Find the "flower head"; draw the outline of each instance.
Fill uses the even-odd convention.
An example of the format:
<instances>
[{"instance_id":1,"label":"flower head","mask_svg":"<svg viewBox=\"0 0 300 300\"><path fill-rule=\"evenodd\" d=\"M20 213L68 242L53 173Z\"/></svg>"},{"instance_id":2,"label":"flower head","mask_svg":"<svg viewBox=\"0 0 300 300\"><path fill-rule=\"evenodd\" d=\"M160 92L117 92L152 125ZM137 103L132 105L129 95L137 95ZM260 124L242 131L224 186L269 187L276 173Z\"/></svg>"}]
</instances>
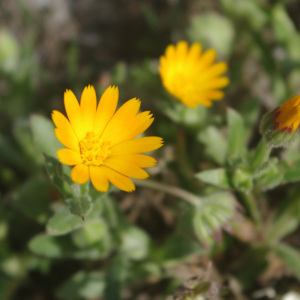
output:
<instances>
[{"instance_id":1,"label":"flower head","mask_svg":"<svg viewBox=\"0 0 300 300\"><path fill-rule=\"evenodd\" d=\"M276 130L283 131L287 131L291 133L295 132L299 127L300 121L300 96L296 95L277 108L273 113L274 113L274 124L276 128Z\"/></svg>"},{"instance_id":2,"label":"flower head","mask_svg":"<svg viewBox=\"0 0 300 300\"><path fill-rule=\"evenodd\" d=\"M221 89L229 84L229 78L222 76L227 70L227 64L224 62L213 63L216 57L216 50L210 49L202 53L202 46L198 43L194 43L189 49L187 42L183 41L179 41L176 46L170 45L166 48L165 55L160 57L160 65L159 70L163 85L168 91L172 95L180 100L186 105L190 107L194 107L198 104L205 106L211 106L211 101L223 99L224 93L218 89Z\"/></svg>"},{"instance_id":3,"label":"flower head","mask_svg":"<svg viewBox=\"0 0 300 300\"><path fill-rule=\"evenodd\" d=\"M119 94L117 87L108 87L101 97L98 105L94 87L90 86L84 88L79 105L79 103L72 91L67 90L64 95L64 104L68 119L63 114L58 111L53 111L52 116L53 121L56 127L55 132L57 138L66 148L57 151L58 160L67 165L74 166L71 172L72 181L82 184L88 181L89 178L96 189L102 192L108 191L109 183L110 182L120 189L126 191L131 191L135 190L135 186L130 178L143 179L147 178L148 174L143 168L151 167L156 164L156 160L148 155L140 154L160 148L164 141L159 137L144 137L136 138L141 134L151 125L154 119L149 111L138 113L140 106L140 101L135 98L131 99L124 104L116 111Z\"/></svg>"},{"instance_id":4,"label":"flower head","mask_svg":"<svg viewBox=\"0 0 300 300\"><path fill-rule=\"evenodd\" d=\"M263 118L260 125L260 130L262 134L270 145L274 147L288 146L294 139L298 132L299 127L300 123L300 96L296 95L274 110L266 114Z\"/></svg>"}]
</instances>

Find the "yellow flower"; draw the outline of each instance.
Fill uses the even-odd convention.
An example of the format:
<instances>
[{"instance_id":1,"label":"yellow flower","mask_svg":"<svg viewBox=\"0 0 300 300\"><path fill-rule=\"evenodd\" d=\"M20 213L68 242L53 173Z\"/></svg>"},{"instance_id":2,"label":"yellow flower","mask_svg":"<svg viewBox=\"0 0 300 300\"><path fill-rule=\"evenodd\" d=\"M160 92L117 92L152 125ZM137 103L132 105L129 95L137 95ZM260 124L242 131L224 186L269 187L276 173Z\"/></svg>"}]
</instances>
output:
<instances>
[{"instance_id":1,"label":"yellow flower","mask_svg":"<svg viewBox=\"0 0 300 300\"><path fill-rule=\"evenodd\" d=\"M198 104L205 106L211 106L211 101L220 100L224 97L224 93L218 89L221 89L229 84L229 78L222 76L227 70L227 64L224 62L213 63L216 57L216 50L210 49L201 54L202 46L198 43L194 43L189 49L186 41L179 41L176 46L170 45L166 48L165 55L160 57L160 65L159 70L163 85L169 93L180 100L186 105L190 107L194 107Z\"/></svg>"},{"instance_id":2,"label":"yellow flower","mask_svg":"<svg viewBox=\"0 0 300 300\"><path fill-rule=\"evenodd\" d=\"M300 121L300 96L296 95L277 108L274 112L274 125L275 123L276 130L285 131L292 133L296 131L299 127Z\"/></svg>"},{"instance_id":3,"label":"yellow flower","mask_svg":"<svg viewBox=\"0 0 300 300\"><path fill-rule=\"evenodd\" d=\"M135 98L131 99L124 104L116 111L119 94L118 87L108 87L102 96L97 107L97 99L94 87L88 86L82 92L80 105L72 91L67 90L64 95L64 104L68 119L63 114L58 111L53 111L52 116L53 121L56 127L55 132L57 138L66 148L57 151L58 160L67 165L74 166L71 172L71 177L73 181L81 184L86 183L90 177L92 183L97 190L103 192L107 191L110 182L120 189L128 192L135 190L135 186L130 178L144 179L148 177L147 173L143 168L151 167L156 164L156 160L148 155L140 154L160 148L164 141L159 137L145 137L135 138L146 130L152 123L154 119L149 111L138 113L140 106L140 101Z\"/></svg>"}]
</instances>

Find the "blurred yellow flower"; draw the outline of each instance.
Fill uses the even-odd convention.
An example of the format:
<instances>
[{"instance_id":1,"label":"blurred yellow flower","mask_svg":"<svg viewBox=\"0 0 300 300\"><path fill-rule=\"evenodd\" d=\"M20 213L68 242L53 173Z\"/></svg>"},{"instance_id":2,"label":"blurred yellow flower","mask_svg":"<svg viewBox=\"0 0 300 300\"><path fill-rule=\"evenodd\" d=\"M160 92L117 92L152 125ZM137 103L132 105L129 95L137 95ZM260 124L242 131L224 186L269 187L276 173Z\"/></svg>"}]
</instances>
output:
<instances>
[{"instance_id":1,"label":"blurred yellow flower","mask_svg":"<svg viewBox=\"0 0 300 300\"><path fill-rule=\"evenodd\" d=\"M202 47L199 43L195 43L189 48L186 41L179 41L176 46L170 45L166 48L165 55L160 57L160 65L159 70L163 85L169 93L180 100L186 105L190 107L194 107L198 104L205 106L211 106L213 100L220 100L224 97L224 93L218 89L221 89L229 84L229 78L222 76L227 70L227 64L224 62L213 63L216 57L216 50L210 49L202 53Z\"/></svg>"},{"instance_id":2,"label":"blurred yellow flower","mask_svg":"<svg viewBox=\"0 0 300 300\"><path fill-rule=\"evenodd\" d=\"M300 121L300 96L296 95L274 110L274 122L276 129L276 130L285 131L292 133L296 131L299 127Z\"/></svg>"},{"instance_id":3,"label":"blurred yellow flower","mask_svg":"<svg viewBox=\"0 0 300 300\"><path fill-rule=\"evenodd\" d=\"M98 105L95 89L91 86L87 86L82 92L80 105L72 91L67 90L64 95L64 104L68 119L63 114L58 111L53 111L52 116L53 121L56 127L55 132L57 138L66 148L57 151L58 160L67 165L74 166L71 172L72 181L82 184L88 181L89 177L94 187L99 191L104 192L108 190L110 182L120 189L128 192L135 190L135 186L130 178L144 179L148 177L147 173L143 168L151 167L156 164L156 160L148 155L140 154L160 148L163 144L162 138L158 137L145 137L135 138L146 130L152 123L154 119L149 111L138 113L140 106L140 101L135 98L131 99L124 104L116 111L119 94L118 87L108 87L102 96Z\"/></svg>"}]
</instances>

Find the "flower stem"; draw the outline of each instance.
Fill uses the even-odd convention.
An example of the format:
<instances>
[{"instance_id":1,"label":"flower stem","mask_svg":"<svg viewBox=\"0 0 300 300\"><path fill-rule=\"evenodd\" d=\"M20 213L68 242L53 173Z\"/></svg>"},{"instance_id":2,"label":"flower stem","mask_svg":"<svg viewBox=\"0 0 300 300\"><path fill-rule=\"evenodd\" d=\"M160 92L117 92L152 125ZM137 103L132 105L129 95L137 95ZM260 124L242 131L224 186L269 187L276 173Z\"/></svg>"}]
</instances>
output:
<instances>
[{"instance_id":1,"label":"flower stem","mask_svg":"<svg viewBox=\"0 0 300 300\"><path fill-rule=\"evenodd\" d=\"M190 164L188 156L186 149L187 145L186 144L186 133L183 128L179 125L177 128L176 147L176 160L178 165L178 169L182 176L182 179L184 183L188 188L190 190L196 193L197 189L198 182L196 181L194 176L195 172Z\"/></svg>"},{"instance_id":2,"label":"flower stem","mask_svg":"<svg viewBox=\"0 0 300 300\"><path fill-rule=\"evenodd\" d=\"M242 193L242 197L245 204L248 210L250 215L255 223L258 229L261 230L263 227L263 223L261 215L258 208L254 197L253 194Z\"/></svg>"},{"instance_id":3,"label":"flower stem","mask_svg":"<svg viewBox=\"0 0 300 300\"><path fill-rule=\"evenodd\" d=\"M256 171L261 165L267 161L270 155L272 148L269 146L267 144L264 138L262 138L255 150L250 164L251 168L252 171Z\"/></svg>"},{"instance_id":4,"label":"flower stem","mask_svg":"<svg viewBox=\"0 0 300 300\"><path fill-rule=\"evenodd\" d=\"M177 187L167 185L153 181L149 180L141 180L135 179L134 182L136 185L146 187L165 192L166 193L170 194L183 199L184 200L188 202L192 205L197 207L201 204L202 200L202 198L196 195L186 191Z\"/></svg>"}]
</instances>

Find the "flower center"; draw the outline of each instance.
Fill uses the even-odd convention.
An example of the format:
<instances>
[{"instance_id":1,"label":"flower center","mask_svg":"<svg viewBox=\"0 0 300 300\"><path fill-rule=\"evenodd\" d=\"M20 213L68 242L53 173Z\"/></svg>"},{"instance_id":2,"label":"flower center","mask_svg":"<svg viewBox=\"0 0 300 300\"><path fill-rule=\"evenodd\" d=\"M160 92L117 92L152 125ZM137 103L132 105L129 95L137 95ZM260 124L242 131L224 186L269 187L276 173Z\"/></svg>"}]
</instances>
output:
<instances>
[{"instance_id":1,"label":"flower center","mask_svg":"<svg viewBox=\"0 0 300 300\"><path fill-rule=\"evenodd\" d=\"M110 155L111 151L110 148L110 142L104 141L98 136L93 132L87 132L85 138L80 141L79 144L82 163L88 166L99 166L103 164L106 158Z\"/></svg>"}]
</instances>

